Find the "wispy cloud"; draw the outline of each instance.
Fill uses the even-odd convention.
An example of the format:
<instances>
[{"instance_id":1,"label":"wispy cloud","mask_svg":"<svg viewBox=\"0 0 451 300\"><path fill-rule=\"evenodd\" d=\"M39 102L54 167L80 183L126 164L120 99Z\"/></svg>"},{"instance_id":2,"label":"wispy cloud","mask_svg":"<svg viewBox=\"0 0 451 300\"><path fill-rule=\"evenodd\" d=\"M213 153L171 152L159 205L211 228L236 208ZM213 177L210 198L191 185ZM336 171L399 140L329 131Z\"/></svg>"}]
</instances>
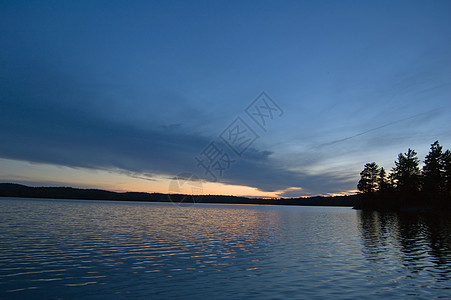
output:
<instances>
[{"instance_id":1,"label":"wispy cloud","mask_svg":"<svg viewBox=\"0 0 451 300\"><path fill-rule=\"evenodd\" d=\"M378 130L411 120L416 119L433 116L439 114L439 109L434 109L429 111L417 114L414 115L409 117L403 118L398 120L383 124L383 125L375 127L347 137L339 139L329 142L318 145L317 147L321 147L330 146L339 143L368 134Z\"/></svg>"}]
</instances>

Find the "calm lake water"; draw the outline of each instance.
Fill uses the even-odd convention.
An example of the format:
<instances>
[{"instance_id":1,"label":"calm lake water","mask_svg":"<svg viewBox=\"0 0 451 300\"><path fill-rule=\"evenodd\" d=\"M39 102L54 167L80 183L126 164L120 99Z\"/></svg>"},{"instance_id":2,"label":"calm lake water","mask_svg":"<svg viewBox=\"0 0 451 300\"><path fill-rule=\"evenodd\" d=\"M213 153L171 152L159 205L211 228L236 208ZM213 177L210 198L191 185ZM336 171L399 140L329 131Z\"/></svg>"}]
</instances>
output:
<instances>
[{"instance_id":1,"label":"calm lake water","mask_svg":"<svg viewBox=\"0 0 451 300\"><path fill-rule=\"evenodd\" d=\"M0 299L39 298L150 298L154 299L237 298L277 299L284 298L330 298L339 299L364 297L381 298L451 298L451 218L444 216L421 217L390 214L365 213L346 208L316 207L294 207L200 204L184 207L171 204L97 201L18 199L0 198Z\"/></svg>"}]
</instances>

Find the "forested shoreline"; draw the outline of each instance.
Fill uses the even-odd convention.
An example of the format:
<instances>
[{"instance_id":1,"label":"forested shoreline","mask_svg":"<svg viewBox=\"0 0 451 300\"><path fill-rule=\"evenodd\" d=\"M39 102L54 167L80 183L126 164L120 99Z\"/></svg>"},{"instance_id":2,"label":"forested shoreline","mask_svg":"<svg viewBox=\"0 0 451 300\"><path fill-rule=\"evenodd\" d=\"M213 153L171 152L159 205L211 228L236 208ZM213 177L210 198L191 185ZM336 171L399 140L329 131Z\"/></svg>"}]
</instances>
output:
<instances>
[{"instance_id":1,"label":"forested shoreline","mask_svg":"<svg viewBox=\"0 0 451 300\"><path fill-rule=\"evenodd\" d=\"M399 153L392 169L388 173L383 167L379 167L376 162L365 163L357 187L361 194L356 195L329 197L318 197L281 199L267 199L217 195L201 195L197 196L177 194L145 193L128 192L120 193L95 189L79 189L67 187L30 187L18 184L0 183L0 197L10 197L97 200L135 201L189 203L214 203L247 204L292 205L323 206L350 206L356 209L387 211L424 211L451 210L451 150L443 150L443 148L437 140L431 146L429 151L424 160L424 164L420 169L420 161L415 150L409 148L406 153Z\"/></svg>"},{"instance_id":2,"label":"forested shoreline","mask_svg":"<svg viewBox=\"0 0 451 300\"><path fill-rule=\"evenodd\" d=\"M8 183L0 183L0 197L35 198L60 199L95 200L126 201L151 202L171 202L175 204L183 204L206 203L239 204L276 205L315 206L332 206L353 207L357 200L357 195L326 197L318 196L303 198L284 198L274 199L254 198L224 195L195 195L173 194L134 192L115 192L97 189L83 189L68 187L32 187L18 184Z\"/></svg>"},{"instance_id":3,"label":"forested shoreline","mask_svg":"<svg viewBox=\"0 0 451 300\"><path fill-rule=\"evenodd\" d=\"M388 174L384 168L379 166L374 162L365 164L363 170L360 174L361 177L357 187L361 194L354 208L358 209L377 210L395 210L428 211L440 209L451 209L451 150L444 150L437 140L431 146L429 153L425 156L423 168L420 168L420 161L415 150L409 148L406 153L399 154L394 166Z\"/></svg>"}]
</instances>

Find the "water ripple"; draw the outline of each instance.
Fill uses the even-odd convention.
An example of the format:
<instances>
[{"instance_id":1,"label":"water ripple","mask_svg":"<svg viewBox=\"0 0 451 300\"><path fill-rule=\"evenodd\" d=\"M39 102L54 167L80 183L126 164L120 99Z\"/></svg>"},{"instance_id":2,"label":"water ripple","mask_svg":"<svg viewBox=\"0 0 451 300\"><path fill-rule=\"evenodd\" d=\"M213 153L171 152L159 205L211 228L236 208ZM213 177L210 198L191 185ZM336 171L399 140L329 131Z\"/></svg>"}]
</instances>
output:
<instances>
[{"instance_id":1,"label":"water ripple","mask_svg":"<svg viewBox=\"0 0 451 300\"><path fill-rule=\"evenodd\" d=\"M0 298L92 298L105 297L166 299L171 298L301 298L333 298L344 299L361 297L424 298L451 296L449 285L451 281L451 224L448 216L430 218L358 212L344 208L273 207L227 205L198 205L184 208L167 204L103 202L99 201L0 199Z\"/></svg>"}]
</instances>

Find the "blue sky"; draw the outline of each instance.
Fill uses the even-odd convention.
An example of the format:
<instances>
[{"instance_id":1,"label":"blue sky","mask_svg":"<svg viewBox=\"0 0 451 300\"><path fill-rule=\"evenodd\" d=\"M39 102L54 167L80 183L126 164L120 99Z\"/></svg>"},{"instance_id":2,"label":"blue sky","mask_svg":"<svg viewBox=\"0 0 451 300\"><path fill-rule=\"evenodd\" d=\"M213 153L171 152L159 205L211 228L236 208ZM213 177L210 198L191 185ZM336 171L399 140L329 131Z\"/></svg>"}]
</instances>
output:
<instances>
[{"instance_id":1,"label":"blue sky","mask_svg":"<svg viewBox=\"0 0 451 300\"><path fill-rule=\"evenodd\" d=\"M0 181L42 185L66 185L104 188L112 190L168 191L169 182L180 172L192 173L204 180L205 192L255 196L293 196L346 193L355 189L363 165L372 160L390 170L398 153L414 147L422 160L436 139L446 148L451 148L451 132L449 124L451 113L451 1L117 1L37 2L1 1L0 9ZM258 137L241 156L230 155L234 162L213 182L195 160L212 141L225 152L231 151L218 137L238 116L254 129ZM263 91L283 110L283 115L273 118L263 132L244 111Z\"/></svg>"}]
</instances>

